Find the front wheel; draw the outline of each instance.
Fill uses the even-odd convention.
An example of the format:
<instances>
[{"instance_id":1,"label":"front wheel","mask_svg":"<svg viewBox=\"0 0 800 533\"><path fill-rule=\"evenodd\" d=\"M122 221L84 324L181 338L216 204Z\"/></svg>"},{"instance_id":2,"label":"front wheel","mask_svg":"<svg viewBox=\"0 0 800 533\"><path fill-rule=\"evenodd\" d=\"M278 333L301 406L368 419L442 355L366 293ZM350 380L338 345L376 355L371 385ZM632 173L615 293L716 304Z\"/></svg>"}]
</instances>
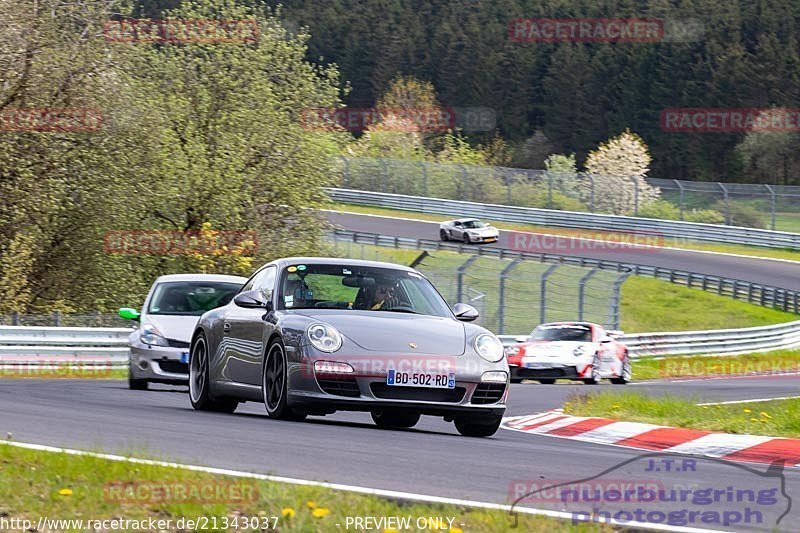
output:
<instances>
[{"instance_id":1,"label":"front wheel","mask_svg":"<svg viewBox=\"0 0 800 533\"><path fill-rule=\"evenodd\" d=\"M376 425L382 428L410 428L416 425L420 421L421 414L417 412L409 411L381 410L372 410L371 416Z\"/></svg>"},{"instance_id":2,"label":"front wheel","mask_svg":"<svg viewBox=\"0 0 800 533\"><path fill-rule=\"evenodd\" d=\"M287 363L283 343L277 338L269 347L263 368L262 385L262 390L265 406L269 417L277 419L301 421L307 416L303 413L298 413L288 406Z\"/></svg>"},{"instance_id":3,"label":"front wheel","mask_svg":"<svg viewBox=\"0 0 800 533\"><path fill-rule=\"evenodd\" d=\"M622 385L626 384L630 382L632 378L632 372L630 359L627 351L624 356L622 365L622 369L621 373L619 377L611 378L610 380L612 384Z\"/></svg>"},{"instance_id":4,"label":"front wheel","mask_svg":"<svg viewBox=\"0 0 800 533\"><path fill-rule=\"evenodd\" d=\"M469 234L465 233L463 235L463 242L466 244L471 244L471 240Z\"/></svg>"},{"instance_id":5,"label":"front wheel","mask_svg":"<svg viewBox=\"0 0 800 533\"><path fill-rule=\"evenodd\" d=\"M502 421L502 417L494 415L486 415L480 416L476 415L466 416L455 418L454 423L456 428L460 434L470 437L488 437L495 434L499 428Z\"/></svg>"},{"instance_id":6,"label":"front wheel","mask_svg":"<svg viewBox=\"0 0 800 533\"><path fill-rule=\"evenodd\" d=\"M584 383L588 385L596 385L600 382L601 378L600 373L600 366L601 362L599 354L595 354L592 364L591 374L589 378L584 379Z\"/></svg>"},{"instance_id":7,"label":"front wheel","mask_svg":"<svg viewBox=\"0 0 800 533\"><path fill-rule=\"evenodd\" d=\"M129 369L130 374L128 379L129 389L134 390L148 390L148 381L144 379L139 379L131 377L132 373Z\"/></svg>"},{"instance_id":8,"label":"front wheel","mask_svg":"<svg viewBox=\"0 0 800 533\"><path fill-rule=\"evenodd\" d=\"M204 334L200 333L196 338L191 348L189 362L189 389L190 401L194 410L232 413L237 407L239 402L235 400L226 398L214 398L210 392L209 357L207 341Z\"/></svg>"}]
</instances>

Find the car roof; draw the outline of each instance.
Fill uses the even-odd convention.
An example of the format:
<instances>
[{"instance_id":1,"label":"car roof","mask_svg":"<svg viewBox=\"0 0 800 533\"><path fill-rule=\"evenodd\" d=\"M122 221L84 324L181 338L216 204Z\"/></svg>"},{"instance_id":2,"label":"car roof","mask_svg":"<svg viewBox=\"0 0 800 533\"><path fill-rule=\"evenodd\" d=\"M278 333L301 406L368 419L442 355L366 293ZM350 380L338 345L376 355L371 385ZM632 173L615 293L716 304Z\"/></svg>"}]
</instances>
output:
<instances>
[{"instance_id":1,"label":"car roof","mask_svg":"<svg viewBox=\"0 0 800 533\"><path fill-rule=\"evenodd\" d=\"M476 221L480 220L480 219L473 217L468 217L466 218L462 218L453 220L453 222L461 222Z\"/></svg>"},{"instance_id":2,"label":"car roof","mask_svg":"<svg viewBox=\"0 0 800 533\"><path fill-rule=\"evenodd\" d=\"M319 257L286 257L271 262L281 267L298 264L328 264L348 266L360 266L367 267L388 268L413 272L417 272L413 268L395 263L343 258Z\"/></svg>"},{"instance_id":3,"label":"car roof","mask_svg":"<svg viewBox=\"0 0 800 533\"><path fill-rule=\"evenodd\" d=\"M542 326L553 326L557 325L572 326L584 326L598 328L603 327L594 323L582 321L560 321L558 322L548 322L539 325Z\"/></svg>"},{"instance_id":4,"label":"car roof","mask_svg":"<svg viewBox=\"0 0 800 533\"><path fill-rule=\"evenodd\" d=\"M182 274L176 274L162 275L156 279L156 283L165 282L206 281L229 282L243 284L247 281L247 277L229 275L217 274L187 273Z\"/></svg>"}]
</instances>

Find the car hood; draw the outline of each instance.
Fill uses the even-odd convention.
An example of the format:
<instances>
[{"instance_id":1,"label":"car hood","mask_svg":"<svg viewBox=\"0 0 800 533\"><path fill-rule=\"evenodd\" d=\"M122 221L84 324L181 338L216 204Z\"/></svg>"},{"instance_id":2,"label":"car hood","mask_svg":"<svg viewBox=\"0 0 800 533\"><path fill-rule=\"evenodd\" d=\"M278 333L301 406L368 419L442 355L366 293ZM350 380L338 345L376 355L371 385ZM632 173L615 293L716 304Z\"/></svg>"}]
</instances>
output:
<instances>
[{"instance_id":1,"label":"car hood","mask_svg":"<svg viewBox=\"0 0 800 533\"><path fill-rule=\"evenodd\" d=\"M596 350L596 345L592 343L571 341L555 341L551 342L532 343L525 345L524 357L534 359L548 359L566 356L574 358L573 351L580 346L585 346L586 355L591 354Z\"/></svg>"},{"instance_id":2,"label":"car hood","mask_svg":"<svg viewBox=\"0 0 800 533\"><path fill-rule=\"evenodd\" d=\"M392 312L344 310L318 310L314 309L297 313L310 318L333 326L346 338L365 350L386 353L391 355L406 354L446 355L455 356L461 355L465 352L466 336L464 325L454 319ZM411 347L412 342L417 348Z\"/></svg>"},{"instance_id":3,"label":"car hood","mask_svg":"<svg viewBox=\"0 0 800 533\"><path fill-rule=\"evenodd\" d=\"M465 230L469 233L475 233L483 236L484 235L493 235L499 232L498 231L495 227L490 227L488 228L471 229L467 229Z\"/></svg>"},{"instance_id":4,"label":"car hood","mask_svg":"<svg viewBox=\"0 0 800 533\"><path fill-rule=\"evenodd\" d=\"M148 315L142 320L142 325L151 324L166 338L186 342L190 342L195 327L200 317L191 315Z\"/></svg>"}]
</instances>

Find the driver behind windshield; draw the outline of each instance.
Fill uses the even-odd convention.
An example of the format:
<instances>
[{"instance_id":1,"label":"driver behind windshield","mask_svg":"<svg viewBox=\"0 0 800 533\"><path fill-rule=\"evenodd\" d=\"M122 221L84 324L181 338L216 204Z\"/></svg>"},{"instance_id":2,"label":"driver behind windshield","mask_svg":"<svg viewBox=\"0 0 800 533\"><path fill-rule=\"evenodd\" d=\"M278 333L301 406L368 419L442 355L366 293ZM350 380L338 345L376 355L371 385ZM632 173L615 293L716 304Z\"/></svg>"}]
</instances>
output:
<instances>
[{"instance_id":1,"label":"driver behind windshield","mask_svg":"<svg viewBox=\"0 0 800 533\"><path fill-rule=\"evenodd\" d=\"M373 303L369 310L377 310L386 309L391 307L390 301L392 300L393 292L393 284L384 281L379 283L376 285Z\"/></svg>"}]
</instances>

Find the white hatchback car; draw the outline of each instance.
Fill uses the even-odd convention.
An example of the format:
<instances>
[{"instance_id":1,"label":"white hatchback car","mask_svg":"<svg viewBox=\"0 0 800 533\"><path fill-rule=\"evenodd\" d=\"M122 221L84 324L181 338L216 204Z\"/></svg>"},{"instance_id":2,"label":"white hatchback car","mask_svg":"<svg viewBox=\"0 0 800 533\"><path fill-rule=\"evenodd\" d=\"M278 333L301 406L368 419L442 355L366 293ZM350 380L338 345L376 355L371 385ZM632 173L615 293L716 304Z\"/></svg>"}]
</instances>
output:
<instances>
[{"instance_id":1,"label":"white hatchback car","mask_svg":"<svg viewBox=\"0 0 800 533\"><path fill-rule=\"evenodd\" d=\"M146 298L141 312L131 308L123 308L118 311L121 317L139 322L138 326L129 337L130 354L129 371L129 388L139 390L147 389L149 382L176 384L188 384L188 361L191 337L199 317L207 311L226 304L231 300L248 279L243 277L211 274L179 274L162 276L156 279Z\"/></svg>"}]
</instances>

